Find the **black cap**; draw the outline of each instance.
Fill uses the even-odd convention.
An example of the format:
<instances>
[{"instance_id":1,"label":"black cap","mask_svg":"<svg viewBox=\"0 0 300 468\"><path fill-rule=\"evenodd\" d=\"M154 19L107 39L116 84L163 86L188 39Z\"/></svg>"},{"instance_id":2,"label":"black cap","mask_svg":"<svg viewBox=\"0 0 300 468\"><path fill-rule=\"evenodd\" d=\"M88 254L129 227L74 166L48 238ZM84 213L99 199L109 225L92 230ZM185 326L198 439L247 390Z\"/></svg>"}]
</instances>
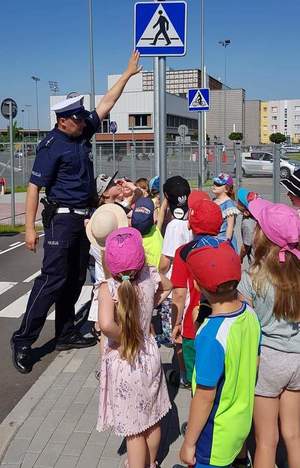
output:
<instances>
[{"instance_id":1,"label":"black cap","mask_svg":"<svg viewBox=\"0 0 300 468\"><path fill-rule=\"evenodd\" d=\"M289 192L296 196L300 198L300 169L298 169L286 179L282 179L280 182Z\"/></svg>"},{"instance_id":2,"label":"black cap","mask_svg":"<svg viewBox=\"0 0 300 468\"><path fill-rule=\"evenodd\" d=\"M189 184L187 180L180 176L174 176L166 180L163 186L163 190L166 197L168 201L170 209L173 215L177 219L185 219L185 216L188 210L188 197L191 192Z\"/></svg>"}]
</instances>

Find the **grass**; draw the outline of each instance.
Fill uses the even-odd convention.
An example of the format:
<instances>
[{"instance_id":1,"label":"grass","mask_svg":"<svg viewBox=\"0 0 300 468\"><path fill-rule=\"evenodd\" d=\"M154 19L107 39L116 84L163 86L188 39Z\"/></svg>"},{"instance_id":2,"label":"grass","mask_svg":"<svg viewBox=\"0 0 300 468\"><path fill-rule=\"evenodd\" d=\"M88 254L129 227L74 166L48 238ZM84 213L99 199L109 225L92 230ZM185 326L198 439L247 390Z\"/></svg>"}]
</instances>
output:
<instances>
[{"instance_id":1,"label":"grass","mask_svg":"<svg viewBox=\"0 0 300 468\"><path fill-rule=\"evenodd\" d=\"M287 156L289 159L294 160L299 160L300 162L300 153L288 153Z\"/></svg>"},{"instance_id":2,"label":"grass","mask_svg":"<svg viewBox=\"0 0 300 468\"><path fill-rule=\"evenodd\" d=\"M0 235L3 235L8 234L6 235L12 234L16 234L25 232L25 225L23 224L16 225L14 226L10 224L0 224ZM43 230L43 226L41 225L36 225L35 227L37 232Z\"/></svg>"}]
</instances>

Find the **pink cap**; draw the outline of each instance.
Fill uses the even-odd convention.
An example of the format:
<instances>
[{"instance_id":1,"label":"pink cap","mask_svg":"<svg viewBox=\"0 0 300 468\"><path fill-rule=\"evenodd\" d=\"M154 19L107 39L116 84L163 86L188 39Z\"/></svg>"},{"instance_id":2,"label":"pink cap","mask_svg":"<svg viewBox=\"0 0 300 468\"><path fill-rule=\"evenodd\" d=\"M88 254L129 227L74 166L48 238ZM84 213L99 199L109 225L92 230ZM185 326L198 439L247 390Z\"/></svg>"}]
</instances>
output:
<instances>
[{"instance_id":1,"label":"pink cap","mask_svg":"<svg viewBox=\"0 0 300 468\"><path fill-rule=\"evenodd\" d=\"M113 276L126 271L134 270L139 271L144 265L145 259L144 250L142 242L142 237L139 231L134 228L128 227L121 228L114 231L107 237L105 247L105 261L108 268Z\"/></svg>"},{"instance_id":2,"label":"pink cap","mask_svg":"<svg viewBox=\"0 0 300 468\"><path fill-rule=\"evenodd\" d=\"M300 236L300 218L298 212L294 209L284 204L274 203L259 198L249 202L249 211L258 222L266 237L281 248L279 255L280 262L285 262L285 252L288 251L300 259L300 251L298 247Z\"/></svg>"}]
</instances>

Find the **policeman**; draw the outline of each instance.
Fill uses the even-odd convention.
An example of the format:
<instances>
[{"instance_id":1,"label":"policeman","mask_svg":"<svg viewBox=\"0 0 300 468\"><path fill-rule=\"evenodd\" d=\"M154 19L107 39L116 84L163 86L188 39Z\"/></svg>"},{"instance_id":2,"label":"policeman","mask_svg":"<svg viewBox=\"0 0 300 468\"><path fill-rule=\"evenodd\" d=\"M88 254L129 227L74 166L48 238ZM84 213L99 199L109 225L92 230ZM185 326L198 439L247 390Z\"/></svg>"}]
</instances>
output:
<instances>
[{"instance_id":1,"label":"policeman","mask_svg":"<svg viewBox=\"0 0 300 468\"><path fill-rule=\"evenodd\" d=\"M44 232L44 257L40 276L35 280L20 328L12 335L11 342L13 364L20 373L29 373L32 368L31 346L37 339L44 324L50 307L55 304L55 322L56 350L63 350L93 346L96 339L84 336L74 328L75 306L85 280L89 254L89 243L85 233L84 221L89 214L96 195L90 140L99 127L101 120L106 117L120 96L129 78L142 70L139 66L139 52L134 52L129 60L128 67L119 79L101 100L95 111L90 113L83 107L83 95L71 98L57 104L52 109L57 115L57 125L38 146L36 157L28 186L26 204L26 246L35 253L38 238L35 228L35 223L40 189L45 186L46 192L43 214Z\"/></svg>"}]
</instances>

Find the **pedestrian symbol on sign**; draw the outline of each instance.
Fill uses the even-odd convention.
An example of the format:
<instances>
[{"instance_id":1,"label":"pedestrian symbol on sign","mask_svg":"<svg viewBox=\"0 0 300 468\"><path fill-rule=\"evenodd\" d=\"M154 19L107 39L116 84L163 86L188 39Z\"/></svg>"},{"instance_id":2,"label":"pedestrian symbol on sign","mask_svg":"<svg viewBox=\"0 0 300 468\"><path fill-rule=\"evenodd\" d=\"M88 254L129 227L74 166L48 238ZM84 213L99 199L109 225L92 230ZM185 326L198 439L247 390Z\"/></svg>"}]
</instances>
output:
<instances>
[{"instance_id":1,"label":"pedestrian symbol on sign","mask_svg":"<svg viewBox=\"0 0 300 468\"><path fill-rule=\"evenodd\" d=\"M181 1L167 1L165 2L139 2L135 4L135 47L142 55L167 56L185 55L186 29L186 13L187 7L185 2Z\"/></svg>"}]
</instances>

